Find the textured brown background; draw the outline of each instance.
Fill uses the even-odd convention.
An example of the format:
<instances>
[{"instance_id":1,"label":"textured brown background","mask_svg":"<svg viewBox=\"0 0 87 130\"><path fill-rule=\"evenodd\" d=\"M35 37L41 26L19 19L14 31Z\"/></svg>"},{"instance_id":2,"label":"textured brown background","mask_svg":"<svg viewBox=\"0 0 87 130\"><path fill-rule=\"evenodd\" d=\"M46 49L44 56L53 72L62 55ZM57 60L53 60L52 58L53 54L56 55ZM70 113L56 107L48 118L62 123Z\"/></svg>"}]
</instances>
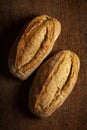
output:
<instances>
[{"instance_id":1,"label":"textured brown background","mask_svg":"<svg viewBox=\"0 0 87 130\"><path fill-rule=\"evenodd\" d=\"M0 130L55 130L87 130L87 1L85 0L0 0ZM81 62L81 67L79 75L78 80L72 93L68 98L64 104L50 117L44 119L40 119L31 114L28 108L28 95L31 84L34 77L35 73L30 76L26 81L21 81L13 77L10 73L7 65L8 55L10 48L21 29L28 20L31 20L37 16L42 14L46 14L56 18L60 21L62 26L62 30L60 35L55 44L53 50L49 56L49 57L55 53L55 52L60 50L69 49L77 53L80 58Z\"/></svg>"}]
</instances>

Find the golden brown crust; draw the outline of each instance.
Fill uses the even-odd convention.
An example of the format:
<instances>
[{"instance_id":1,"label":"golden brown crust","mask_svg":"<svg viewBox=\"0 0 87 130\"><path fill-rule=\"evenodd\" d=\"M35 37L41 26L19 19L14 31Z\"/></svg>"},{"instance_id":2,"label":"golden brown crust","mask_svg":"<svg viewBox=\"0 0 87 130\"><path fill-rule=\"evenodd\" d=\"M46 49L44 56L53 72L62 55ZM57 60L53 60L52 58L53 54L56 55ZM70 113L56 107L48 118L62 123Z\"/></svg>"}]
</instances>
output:
<instances>
[{"instance_id":1,"label":"golden brown crust","mask_svg":"<svg viewBox=\"0 0 87 130\"><path fill-rule=\"evenodd\" d=\"M61 26L59 22L55 19L46 15L41 15L43 16L40 16L31 21L32 22L28 25L23 34L17 44L16 42L16 47L14 48L15 45L13 45L13 46L10 53L9 60L9 67L11 72L16 76L21 79L26 79L41 63L44 59L50 52L51 51L55 41L57 38L61 30Z\"/></svg>"},{"instance_id":2,"label":"golden brown crust","mask_svg":"<svg viewBox=\"0 0 87 130\"><path fill-rule=\"evenodd\" d=\"M78 76L79 66L80 62L79 59L75 53L65 50L67 51L61 51L61 52L56 54L44 64L40 67L34 80L33 85L32 83L31 89L29 95L29 105L32 112L41 117L48 116L52 114L58 107L60 107L71 92L76 82Z\"/></svg>"}]
</instances>

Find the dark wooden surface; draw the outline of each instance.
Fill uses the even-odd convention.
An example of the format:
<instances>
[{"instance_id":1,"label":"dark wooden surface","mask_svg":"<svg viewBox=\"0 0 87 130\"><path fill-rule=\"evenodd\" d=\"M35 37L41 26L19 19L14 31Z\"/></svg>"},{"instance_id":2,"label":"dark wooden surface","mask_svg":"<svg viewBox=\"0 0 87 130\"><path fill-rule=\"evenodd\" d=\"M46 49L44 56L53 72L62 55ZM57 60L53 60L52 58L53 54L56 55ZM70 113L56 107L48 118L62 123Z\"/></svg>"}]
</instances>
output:
<instances>
[{"instance_id":1,"label":"dark wooden surface","mask_svg":"<svg viewBox=\"0 0 87 130\"><path fill-rule=\"evenodd\" d=\"M0 0L0 130L87 130L87 1L85 0L23 0ZM11 45L12 45L21 29L28 20L31 20L37 16L42 14L46 14L56 18L61 22L62 28L61 34L55 43L53 50L50 54L49 57L55 53L57 51L63 50L65 49L69 49L75 52L80 58L81 62L81 66L79 75L78 80L73 91L62 106L50 117L42 119L40 119L31 114L28 108L28 97L29 89L33 80L35 73L30 76L26 81L21 81L12 76L9 71L8 66L8 55Z\"/></svg>"}]
</instances>

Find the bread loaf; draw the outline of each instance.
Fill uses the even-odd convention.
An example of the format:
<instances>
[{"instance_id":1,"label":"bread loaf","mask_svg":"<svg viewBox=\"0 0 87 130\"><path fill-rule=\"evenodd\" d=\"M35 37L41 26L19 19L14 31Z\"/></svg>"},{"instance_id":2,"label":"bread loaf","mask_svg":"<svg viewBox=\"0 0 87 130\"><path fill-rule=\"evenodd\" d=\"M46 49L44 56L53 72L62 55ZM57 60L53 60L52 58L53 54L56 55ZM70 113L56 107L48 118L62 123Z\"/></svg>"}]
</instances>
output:
<instances>
[{"instance_id":1,"label":"bread loaf","mask_svg":"<svg viewBox=\"0 0 87 130\"><path fill-rule=\"evenodd\" d=\"M55 55L43 64L38 70L35 78L32 84L29 94L29 107L31 111L35 114L40 117L44 117L49 116L57 109L60 107L69 95L73 89L75 84L77 80L79 70L80 62L78 57L75 53L68 50L66 50L55 54Z\"/></svg>"},{"instance_id":2,"label":"bread loaf","mask_svg":"<svg viewBox=\"0 0 87 130\"><path fill-rule=\"evenodd\" d=\"M41 63L50 52L52 49L55 41L60 33L61 29L61 25L60 24L57 20L57 19L50 17L46 15L42 15L42 16L37 17L29 23L22 35L20 39L16 40L19 42L13 44L9 55L9 59L8 64L9 64L9 68L12 74L22 80L24 80L29 76L32 74L32 73Z\"/></svg>"}]
</instances>

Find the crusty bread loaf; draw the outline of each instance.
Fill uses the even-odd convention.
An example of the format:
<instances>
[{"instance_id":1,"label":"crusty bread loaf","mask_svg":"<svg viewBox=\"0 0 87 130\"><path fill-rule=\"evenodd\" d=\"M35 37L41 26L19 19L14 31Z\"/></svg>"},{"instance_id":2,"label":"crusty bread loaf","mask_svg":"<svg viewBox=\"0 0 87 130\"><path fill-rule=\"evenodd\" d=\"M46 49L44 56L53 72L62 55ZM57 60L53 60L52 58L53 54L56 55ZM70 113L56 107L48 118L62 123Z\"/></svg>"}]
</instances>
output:
<instances>
[{"instance_id":1,"label":"crusty bread loaf","mask_svg":"<svg viewBox=\"0 0 87 130\"><path fill-rule=\"evenodd\" d=\"M9 59L8 64L9 64L9 68L12 74L22 80L26 79L26 78L32 74L32 73L41 63L50 52L52 49L55 41L60 33L61 29L61 26L59 22L54 18L50 17L46 15L42 15L42 16L37 17L29 23L27 27L23 33L20 39L15 43L14 43L12 47L9 55Z\"/></svg>"},{"instance_id":2,"label":"crusty bread loaf","mask_svg":"<svg viewBox=\"0 0 87 130\"><path fill-rule=\"evenodd\" d=\"M56 109L60 107L71 92L74 87L75 84L78 76L80 62L78 56L74 53L68 50L64 50L66 51L62 51L58 53L57 53L45 63L39 68L37 73L30 90L29 95L29 107L32 112L40 117L43 117L51 115Z\"/></svg>"}]
</instances>

